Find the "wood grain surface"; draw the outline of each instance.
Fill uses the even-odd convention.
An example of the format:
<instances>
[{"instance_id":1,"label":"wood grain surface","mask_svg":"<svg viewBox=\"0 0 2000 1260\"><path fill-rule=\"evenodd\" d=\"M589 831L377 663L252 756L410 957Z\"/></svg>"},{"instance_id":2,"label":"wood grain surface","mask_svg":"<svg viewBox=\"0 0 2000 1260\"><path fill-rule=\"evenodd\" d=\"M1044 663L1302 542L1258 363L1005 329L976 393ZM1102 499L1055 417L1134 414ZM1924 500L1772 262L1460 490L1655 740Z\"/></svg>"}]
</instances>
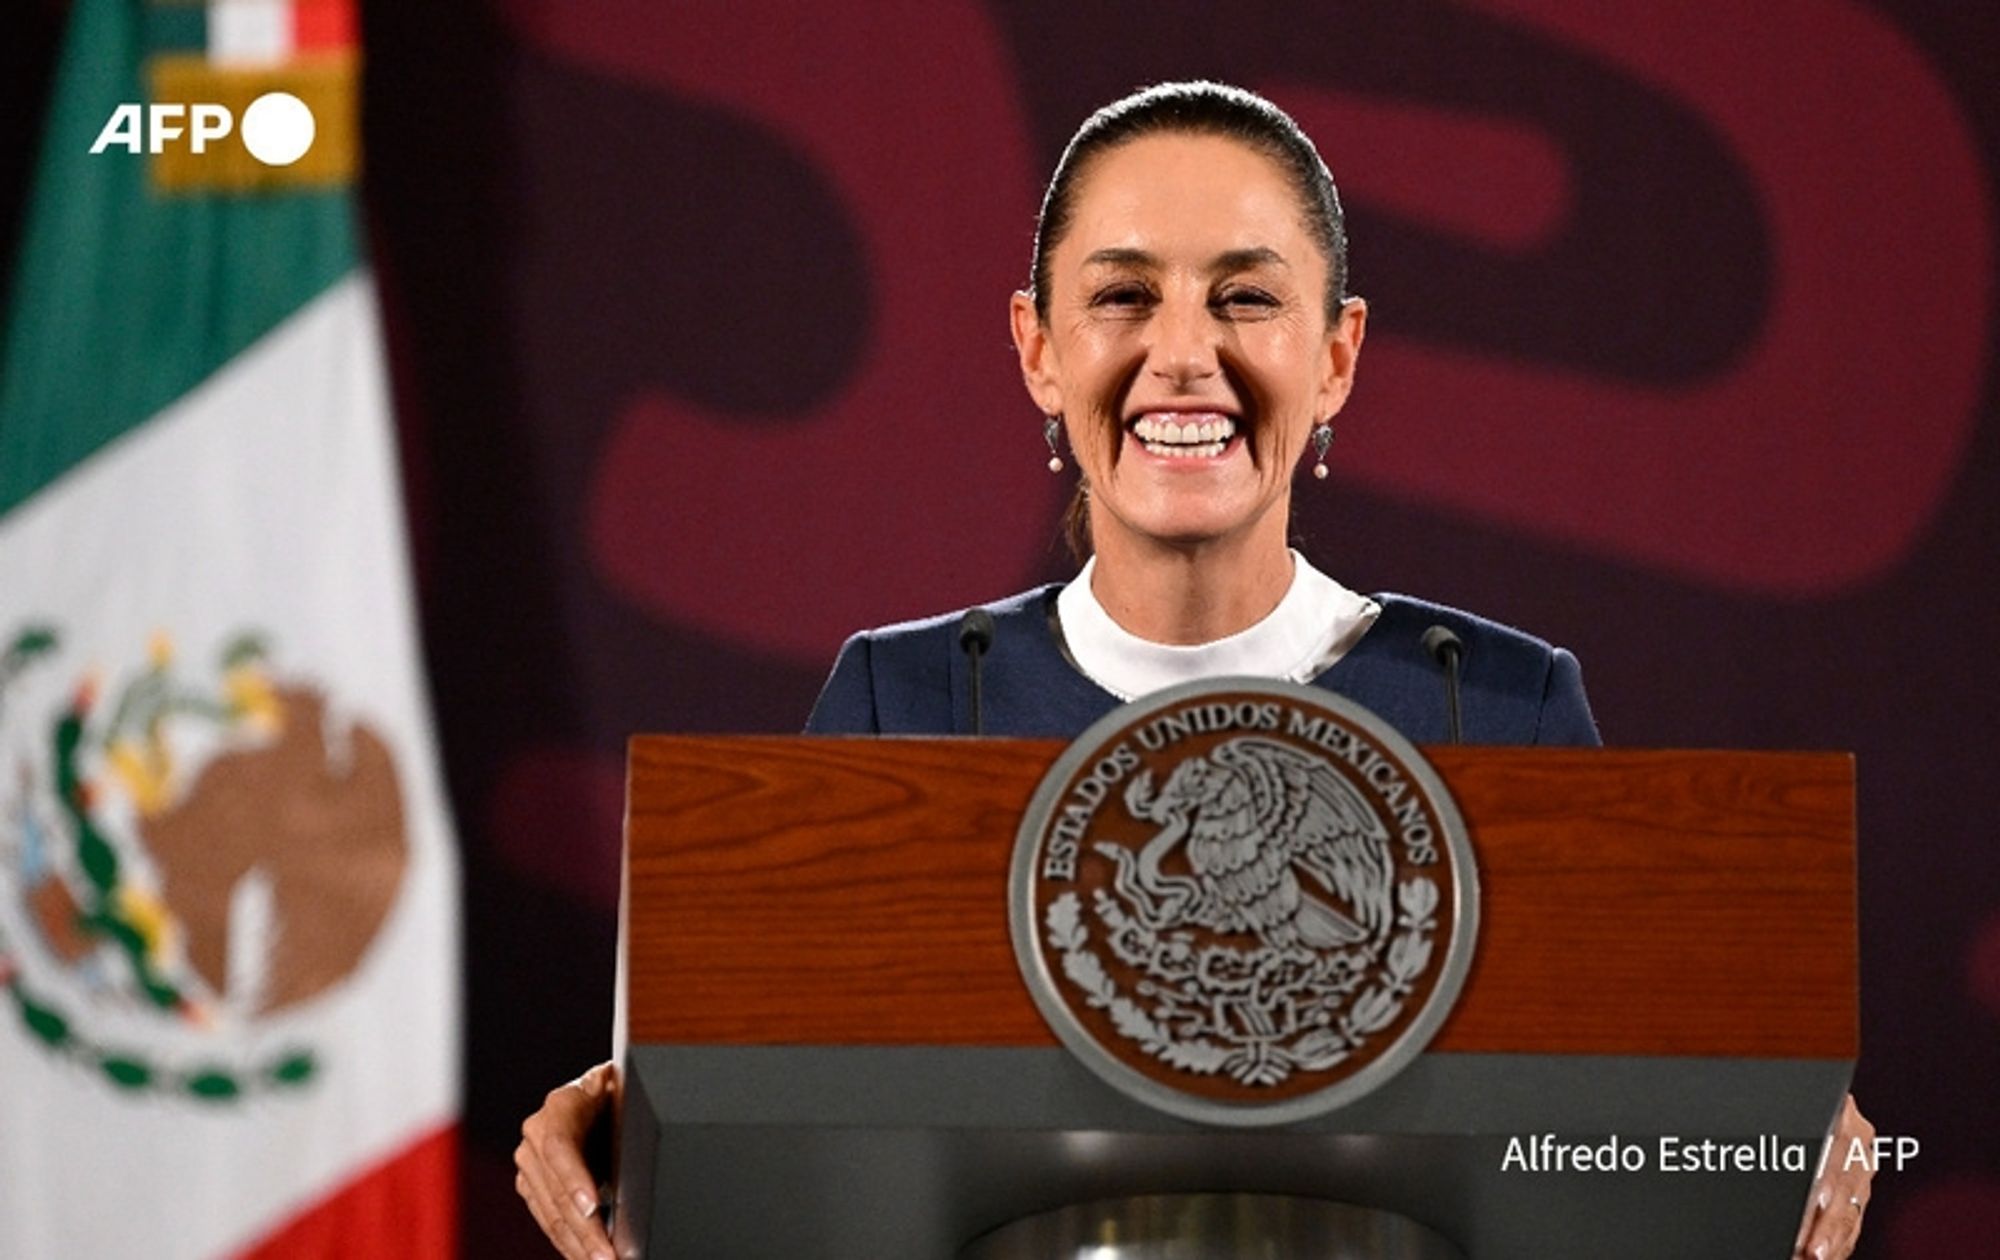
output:
<instances>
[{"instance_id":1,"label":"wood grain surface","mask_svg":"<svg viewBox=\"0 0 2000 1260\"><path fill-rule=\"evenodd\" d=\"M631 743L625 898L629 1037L644 1043L1054 1046L1015 966L1007 919L1007 877L1019 815L1062 744L1050 741L654 736ZM1857 1052L1853 762L1845 754L1426 748L1469 823L1482 879L1481 933L1465 991L1431 1048L1452 1051L1852 1058Z\"/></svg>"}]
</instances>

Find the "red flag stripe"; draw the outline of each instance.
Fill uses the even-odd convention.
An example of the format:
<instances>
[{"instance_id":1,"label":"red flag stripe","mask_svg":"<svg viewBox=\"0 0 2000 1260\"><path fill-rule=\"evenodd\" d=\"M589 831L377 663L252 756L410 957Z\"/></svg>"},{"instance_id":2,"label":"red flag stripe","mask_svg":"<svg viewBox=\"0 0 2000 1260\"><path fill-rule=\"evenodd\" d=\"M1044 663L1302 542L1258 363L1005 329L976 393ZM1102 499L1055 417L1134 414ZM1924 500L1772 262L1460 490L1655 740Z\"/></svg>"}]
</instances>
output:
<instances>
[{"instance_id":1,"label":"red flag stripe","mask_svg":"<svg viewBox=\"0 0 2000 1260\"><path fill-rule=\"evenodd\" d=\"M241 1253L235 1260L388 1260L398 1257L429 1258L454 1255L457 1243L456 1212L458 1127L453 1125L431 1133L343 1186Z\"/></svg>"},{"instance_id":2,"label":"red flag stripe","mask_svg":"<svg viewBox=\"0 0 2000 1260\"><path fill-rule=\"evenodd\" d=\"M293 48L295 53L332 51L357 47L359 40L356 7L352 0L295 0L292 11L293 29Z\"/></svg>"}]
</instances>

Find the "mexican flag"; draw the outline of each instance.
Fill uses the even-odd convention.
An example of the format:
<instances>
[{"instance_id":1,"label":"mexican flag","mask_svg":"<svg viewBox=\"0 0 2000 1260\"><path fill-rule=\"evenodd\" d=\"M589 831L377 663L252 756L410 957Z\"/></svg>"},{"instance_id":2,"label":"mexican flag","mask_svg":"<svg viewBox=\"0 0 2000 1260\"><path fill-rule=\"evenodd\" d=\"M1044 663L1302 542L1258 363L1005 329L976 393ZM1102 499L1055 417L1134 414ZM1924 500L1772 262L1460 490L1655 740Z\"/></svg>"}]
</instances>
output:
<instances>
[{"instance_id":1,"label":"mexican flag","mask_svg":"<svg viewBox=\"0 0 2000 1260\"><path fill-rule=\"evenodd\" d=\"M75 0L0 346L0 1257L445 1256L454 1249L459 1002L456 862L420 665L377 312L353 199L358 71L353 6L328 0Z\"/></svg>"}]
</instances>

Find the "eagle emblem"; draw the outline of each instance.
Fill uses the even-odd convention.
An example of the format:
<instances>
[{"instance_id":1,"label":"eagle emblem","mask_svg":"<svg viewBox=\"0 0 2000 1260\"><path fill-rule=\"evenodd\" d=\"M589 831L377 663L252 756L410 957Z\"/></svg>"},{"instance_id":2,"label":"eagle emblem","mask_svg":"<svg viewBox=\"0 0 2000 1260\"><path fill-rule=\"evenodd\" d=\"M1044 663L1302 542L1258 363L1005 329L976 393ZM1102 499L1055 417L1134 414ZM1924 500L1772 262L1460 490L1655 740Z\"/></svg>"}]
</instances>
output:
<instances>
[{"instance_id":1,"label":"eagle emblem","mask_svg":"<svg viewBox=\"0 0 2000 1260\"><path fill-rule=\"evenodd\" d=\"M1413 1057L1446 1013L1467 965L1477 901L1470 849L1448 794L1421 755L1372 714L1317 689L1255 679L1171 689L1120 710L1086 733L1053 767L1024 820L1016 852L1013 920L1017 952L1036 1000L1063 1041L1111 1084L1174 1113L1224 1123L1270 1123L1299 1118L1358 1097Z\"/></svg>"},{"instance_id":2,"label":"eagle emblem","mask_svg":"<svg viewBox=\"0 0 2000 1260\"><path fill-rule=\"evenodd\" d=\"M17 628L0 652L0 993L34 1041L126 1094L167 1094L219 1104L307 1087L321 1071L316 1050L294 1042L295 1014L346 986L381 933L404 883L410 850L402 770L377 725L345 716L329 692L279 670L264 635L244 631L222 641L211 660L185 657L167 633L154 634L142 662L111 672L83 666L64 629L51 621Z\"/></svg>"},{"instance_id":3,"label":"eagle emblem","mask_svg":"<svg viewBox=\"0 0 2000 1260\"><path fill-rule=\"evenodd\" d=\"M1253 933L1266 948L1284 951L1300 945L1329 950L1380 940L1390 927L1392 868L1387 831L1361 798L1323 762L1266 737L1243 736L1218 745L1210 755L1192 757L1175 768L1163 789L1152 792L1150 771L1141 771L1125 791L1126 808L1161 829L1136 855L1114 844L1100 847L1119 869L1114 887L1147 927L1158 930L1197 925L1222 933ZM1169 875L1164 865L1180 849L1190 875Z\"/></svg>"}]
</instances>

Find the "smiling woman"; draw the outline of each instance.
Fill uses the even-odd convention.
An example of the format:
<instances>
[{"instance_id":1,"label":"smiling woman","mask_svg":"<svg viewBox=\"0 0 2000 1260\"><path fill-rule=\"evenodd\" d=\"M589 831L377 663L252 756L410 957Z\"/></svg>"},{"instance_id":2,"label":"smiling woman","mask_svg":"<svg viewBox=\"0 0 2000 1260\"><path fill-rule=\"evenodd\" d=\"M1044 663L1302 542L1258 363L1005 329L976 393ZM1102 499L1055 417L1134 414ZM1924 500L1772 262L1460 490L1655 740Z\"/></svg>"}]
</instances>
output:
<instances>
[{"instance_id":1,"label":"smiling woman","mask_svg":"<svg viewBox=\"0 0 2000 1260\"><path fill-rule=\"evenodd\" d=\"M1286 545L1293 480L1309 449L1322 469L1333 420L1350 398L1366 325L1366 304L1346 292L1346 237L1335 186L1312 143L1269 101L1223 84L1186 83L1155 86L1093 114L1066 148L1043 203L1029 290L1012 295L1009 315L1022 373L1051 443L1064 431L1079 469L1073 538L1090 558L1076 578L985 605L993 630L984 665L986 734L1074 737L1124 701L1191 680L1248 674L1321 686L1372 709L1414 742L1446 737L1446 691L1423 642L1440 625L1460 639L1464 738L1490 744L1597 744L1575 657L1535 637L1460 611L1389 592L1361 596L1315 568ZM957 633L963 612L856 634L843 648L807 725L814 734L952 734L970 729ZM617 1087L608 1063L553 1093L525 1124L516 1186L555 1245L574 1258L610 1255L579 1146ZM1798 1245L1807 1256L1847 1255L1867 1192L1866 1177L1829 1172L1808 1208ZM1849 1105L1842 1131L1866 1126Z\"/></svg>"},{"instance_id":2,"label":"smiling woman","mask_svg":"<svg viewBox=\"0 0 2000 1260\"><path fill-rule=\"evenodd\" d=\"M1079 492L1090 495L1089 541L1098 558L1092 586L1115 620L1145 640L1183 644L1210 642L1248 626L1275 609L1292 580L1293 562L1284 544L1292 474L1315 426L1332 421L1352 387L1367 312L1361 300L1343 297L1287 170L1262 152L1225 135L1170 131L1145 136L1088 156L1070 188L1066 231L1046 237L1038 256L1036 292L1012 299L1013 333L1030 393L1043 411L1063 418L1082 473Z\"/></svg>"}]
</instances>

